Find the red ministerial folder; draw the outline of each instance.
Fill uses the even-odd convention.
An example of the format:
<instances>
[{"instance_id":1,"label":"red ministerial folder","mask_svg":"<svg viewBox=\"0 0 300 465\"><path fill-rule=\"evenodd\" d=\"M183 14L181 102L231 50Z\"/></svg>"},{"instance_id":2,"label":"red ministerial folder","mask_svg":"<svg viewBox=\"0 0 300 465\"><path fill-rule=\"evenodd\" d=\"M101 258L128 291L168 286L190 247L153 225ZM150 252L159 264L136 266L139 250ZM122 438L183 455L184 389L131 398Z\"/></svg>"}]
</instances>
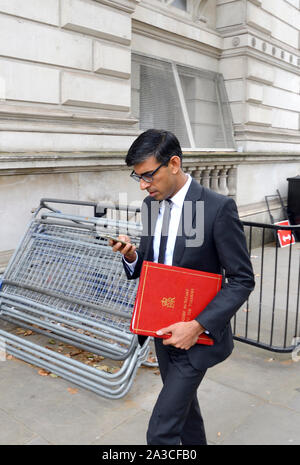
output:
<instances>
[{"instance_id":1,"label":"red ministerial folder","mask_svg":"<svg viewBox=\"0 0 300 465\"><path fill-rule=\"evenodd\" d=\"M158 337L155 331L180 321L189 321L195 318L208 304L215 296L221 287L222 275L145 261L144 260L140 277L139 284L132 316L130 329L133 333L142 335ZM198 338L197 343L208 345L214 345L213 339L203 332ZM167 339L170 335L160 336Z\"/></svg>"}]
</instances>

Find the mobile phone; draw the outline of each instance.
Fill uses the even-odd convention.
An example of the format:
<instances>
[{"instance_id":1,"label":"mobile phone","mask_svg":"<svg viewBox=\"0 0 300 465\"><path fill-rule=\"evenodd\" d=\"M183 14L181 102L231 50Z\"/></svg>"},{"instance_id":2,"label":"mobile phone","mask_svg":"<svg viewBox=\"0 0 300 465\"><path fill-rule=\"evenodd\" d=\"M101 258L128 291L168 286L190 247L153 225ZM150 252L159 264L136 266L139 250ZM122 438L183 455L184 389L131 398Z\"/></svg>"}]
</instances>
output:
<instances>
[{"instance_id":1,"label":"mobile phone","mask_svg":"<svg viewBox=\"0 0 300 465\"><path fill-rule=\"evenodd\" d=\"M116 243L120 242L123 245L128 245L128 242L123 241L119 239L116 237L115 237L108 235L103 235L103 237L105 237L107 239L111 240L115 243Z\"/></svg>"}]
</instances>

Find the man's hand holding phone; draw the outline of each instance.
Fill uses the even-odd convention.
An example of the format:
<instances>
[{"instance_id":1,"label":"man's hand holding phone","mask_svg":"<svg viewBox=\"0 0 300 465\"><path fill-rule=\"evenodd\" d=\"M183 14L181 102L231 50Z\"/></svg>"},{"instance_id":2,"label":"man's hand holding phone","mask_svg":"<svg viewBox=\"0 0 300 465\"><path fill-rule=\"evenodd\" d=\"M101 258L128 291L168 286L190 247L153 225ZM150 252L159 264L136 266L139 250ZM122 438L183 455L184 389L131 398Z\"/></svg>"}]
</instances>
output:
<instances>
[{"instance_id":1,"label":"man's hand holding phone","mask_svg":"<svg viewBox=\"0 0 300 465\"><path fill-rule=\"evenodd\" d=\"M127 262L131 263L135 261L137 257L136 250L136 246L130 242L130 238L125 235L121 235L116 238L112 237L108 237L109 241L109 244L114 252L120 252L124 257Z\"/></svg>"}]
</instances>

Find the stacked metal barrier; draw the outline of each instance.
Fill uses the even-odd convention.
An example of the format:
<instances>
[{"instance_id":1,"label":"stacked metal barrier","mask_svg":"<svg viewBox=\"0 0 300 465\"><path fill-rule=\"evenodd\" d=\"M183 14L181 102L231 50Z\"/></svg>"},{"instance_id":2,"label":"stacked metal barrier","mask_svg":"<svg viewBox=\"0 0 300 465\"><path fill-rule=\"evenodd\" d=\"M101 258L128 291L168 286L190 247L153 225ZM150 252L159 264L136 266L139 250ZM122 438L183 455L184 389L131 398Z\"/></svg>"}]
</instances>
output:
<instances>
[{"instance_id":1,"label":"stacked metal barrier","mask_svg":"<svg viewBox=\"0 0 300 465\"><path fill-rule=\"evenodd\" d=\"M106 397L117 398L124 396L130 388L139 365L147 360L148 342L141 349L136 336L129 332L130 321L137 289L137 282L127 280L119 254L114 253L108 245L107 235L115 236L121 233L129 233L134 242L138 245L141 228L139 223L126 221L66 214L57 211L47 205L47 199L44 199L29 225L4 274L0 291L0 317L23 328L34 329L34 333L41 333L79 348L115 360L122 361L122 367L115 373L104 372L22 338L0 330L0 337L4 338L7 352L94 391ZM70 203L95 206L95 204L83 202L59 201L50 198L48 202Z\"/></svg>"}]
</instances>

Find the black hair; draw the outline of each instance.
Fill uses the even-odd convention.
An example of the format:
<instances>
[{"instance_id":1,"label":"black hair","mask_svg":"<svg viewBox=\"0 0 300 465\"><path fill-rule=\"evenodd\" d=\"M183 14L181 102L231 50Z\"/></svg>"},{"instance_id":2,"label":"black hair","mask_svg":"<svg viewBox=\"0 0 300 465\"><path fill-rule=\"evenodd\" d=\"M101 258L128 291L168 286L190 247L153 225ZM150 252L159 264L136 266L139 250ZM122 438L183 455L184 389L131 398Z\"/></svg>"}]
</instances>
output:
<instances>
[{"instance_id":1,"label":"black hair","mask_svg":"<svg viewBox=\"0 0 300 465\"><path fill-rule=\"evenodd\" d=\"M182 150L179 142L176 136L171 131L153 129L149 129L141 134L133 143L129 149L125 160L127 165L128 166L132 166L146 160L151 156L155 156L155 157L159 163L167 163L173 155L177 155L180 159L182 164Z\"/></svg>"}]
</instances>

